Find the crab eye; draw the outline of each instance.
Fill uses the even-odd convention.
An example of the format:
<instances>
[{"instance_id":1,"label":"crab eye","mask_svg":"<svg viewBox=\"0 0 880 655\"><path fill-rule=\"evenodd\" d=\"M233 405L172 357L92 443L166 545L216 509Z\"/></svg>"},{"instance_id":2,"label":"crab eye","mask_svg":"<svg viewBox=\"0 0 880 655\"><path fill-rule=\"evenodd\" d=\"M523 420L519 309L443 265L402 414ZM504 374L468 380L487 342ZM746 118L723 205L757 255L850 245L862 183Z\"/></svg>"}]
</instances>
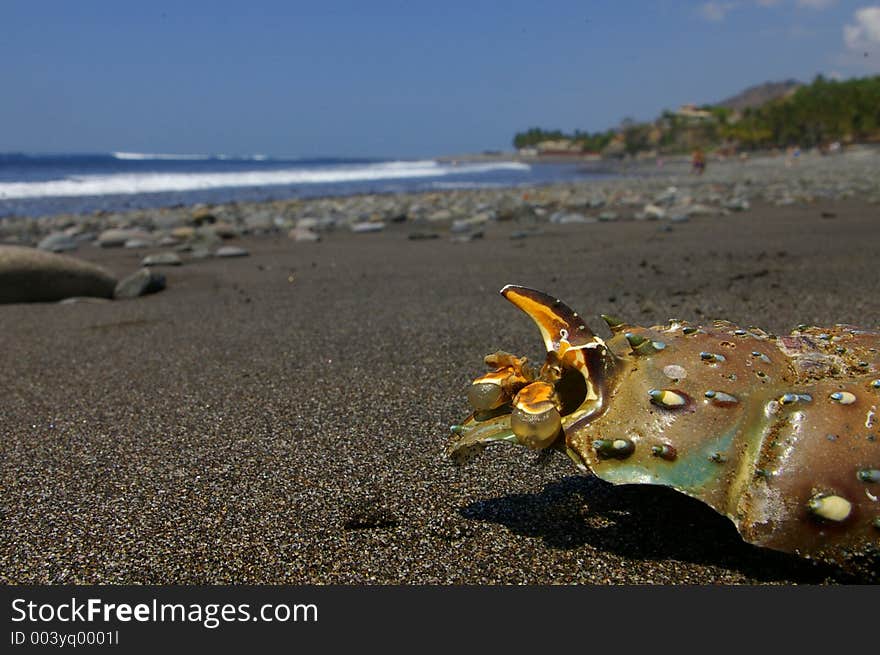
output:
<instances>
[{"instance_id":1,"label":"crab eye","mask_svg":"<svg viewBox=\"0 0 880 655\"><path fill-rule=\"evenodd\" d=\"M555 402L553 385L542 382L535 382L522 389L514 401L514 408L511 413L511 428L521 444L534 449L539 449L548 447L555 441L562 427L561 416Z\"/></svg>"},{"instance_id":2,"label":"crab eye","mask_svg":"<svg viewBox=\"0 0 880 655\"><path fill-rule=\"evenodd\" d=\"M477 381L472 384L468 391L468 400L472 408L477 411L486 411L494 409L500 406L506 401L505 394L500 384L493 382L481 382Z\"/></svg>"}]
</instances>

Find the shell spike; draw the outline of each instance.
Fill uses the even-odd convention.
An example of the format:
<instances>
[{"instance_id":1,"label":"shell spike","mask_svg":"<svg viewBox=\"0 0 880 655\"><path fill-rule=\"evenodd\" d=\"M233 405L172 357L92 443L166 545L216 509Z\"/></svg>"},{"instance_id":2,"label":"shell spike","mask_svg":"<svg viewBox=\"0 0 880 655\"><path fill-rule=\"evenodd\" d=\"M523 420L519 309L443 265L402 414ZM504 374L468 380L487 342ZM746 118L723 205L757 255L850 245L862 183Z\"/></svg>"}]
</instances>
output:
<instances>
[{"instance_id":1,"label":"shell spike","mask_svg":"<svg viewBox=\"0 0 880 655\"><path fill-rule=\"evenodd\" d=\"M611 331L616 334L625 330L628 325L625 321L616 316L607 314L601 314L600 316L605 322Z\"/></svg>"},{"instance_id":2,"label":"shell spike","mask_svg":"<svg viewBox=\"0 0 880 655\"><path fill-rule=\"evenodd\" d=\"M663 349L666 345L657 341L652 341L642 336L627 332L624 335L632 350L633 354L641 356L650 355Z\"/></svg>"}]
</instances>

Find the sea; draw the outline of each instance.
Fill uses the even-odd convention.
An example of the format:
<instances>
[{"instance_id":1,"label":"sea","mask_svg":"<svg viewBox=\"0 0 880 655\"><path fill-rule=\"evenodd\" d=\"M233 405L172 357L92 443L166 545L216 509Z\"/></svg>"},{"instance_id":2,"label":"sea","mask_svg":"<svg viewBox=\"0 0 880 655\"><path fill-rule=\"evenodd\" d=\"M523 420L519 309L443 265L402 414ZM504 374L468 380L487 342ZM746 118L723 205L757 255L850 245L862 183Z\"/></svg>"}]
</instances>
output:
<instances>
[{"instance_id":1,"label":"sea","mask_svg":"<svg viewBox=\"0 0 880 655\"><path fill-rule=\"evenodd\" d=\"M530 186L604 177L611 174L576 163L528 163L499 160L308 158L280 158L261 155L178 154L114 152L95 154L46 154L0 153L0 218L13 216L34 217L64 213L80 214L205 203L210 204L363 194L403 193L459 189Z\"/></svg>"}]
</instances>

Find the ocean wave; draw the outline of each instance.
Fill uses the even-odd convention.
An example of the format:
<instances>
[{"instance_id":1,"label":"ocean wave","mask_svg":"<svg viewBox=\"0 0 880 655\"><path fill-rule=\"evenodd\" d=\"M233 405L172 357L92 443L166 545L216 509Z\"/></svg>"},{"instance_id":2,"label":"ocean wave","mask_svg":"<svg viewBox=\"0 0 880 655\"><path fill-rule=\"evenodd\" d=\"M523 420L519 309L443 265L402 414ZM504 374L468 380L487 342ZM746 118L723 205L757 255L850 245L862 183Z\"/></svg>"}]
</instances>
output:
<instances>
[{"instance_id":1,"label":"ocean wave","mask_svg":"<svg viewBox=\"0 0 880 655\"><path fill-rule=\"evenodd\" d=\"M46 197L71 197L194 191L224 188L327 184L381 180L469 175L505 170L529 171L529 165L515 162L496 162L473 164L442 164L432 160L386 162L370 165L297 168L227 172L119 173L103 175L82 175L47 181L9 182L0 183L0 199L12 199Z\"/></svg>"},{"instance_id":2,"label":"ocean wave","mask_svg":"<svg viewBox=\"0 0 880 655\"><path fill-rule=\"evenodd\" d=\"M133 160L137 161L148 160L177 161L175 160L188 161L201 161L214 159L214 155L202 154L174 154L152 153L124 152L111 152L112 157L119 160Z\"/></svg>"},{"instance_id":3,"label":"ocean wave","mask_svg":"<svg viewBox=\"0 0 880 655\"><path fill-rule=\"evenodd\" d=\"M207 161L211 160L232 161L267 161L270 159L268 155L260 154L242 155L220 154L181 154L159 153L119 152L112 152L111 155L114 159L130 161Z\"/></svg>"}]
</instances>

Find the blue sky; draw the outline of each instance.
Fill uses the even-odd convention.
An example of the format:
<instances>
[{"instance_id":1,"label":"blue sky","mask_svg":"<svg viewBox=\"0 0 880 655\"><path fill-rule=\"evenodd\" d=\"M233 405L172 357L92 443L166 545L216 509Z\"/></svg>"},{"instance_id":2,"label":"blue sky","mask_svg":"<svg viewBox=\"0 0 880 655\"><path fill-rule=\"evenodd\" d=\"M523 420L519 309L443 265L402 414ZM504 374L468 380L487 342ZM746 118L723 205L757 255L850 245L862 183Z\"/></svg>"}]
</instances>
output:
<instances>
[{"instance_id":1,"label":"blue sky","mask_svg":"<svg viewBox=\"0 0 880 655\"><path fill-rule=\"evenodd\" d=\"M528 127L597 130L615 126L626 116L646 120L683 103L717 101L757 82L795 78L808 81L818 73L845 78L880 73L880 2L839 0L589 1L371 0L166 2L2 0L0 16L0 151L57 152L114 151L413 157L509 148L514 132Z\"/></svg>"}]
</instances>

